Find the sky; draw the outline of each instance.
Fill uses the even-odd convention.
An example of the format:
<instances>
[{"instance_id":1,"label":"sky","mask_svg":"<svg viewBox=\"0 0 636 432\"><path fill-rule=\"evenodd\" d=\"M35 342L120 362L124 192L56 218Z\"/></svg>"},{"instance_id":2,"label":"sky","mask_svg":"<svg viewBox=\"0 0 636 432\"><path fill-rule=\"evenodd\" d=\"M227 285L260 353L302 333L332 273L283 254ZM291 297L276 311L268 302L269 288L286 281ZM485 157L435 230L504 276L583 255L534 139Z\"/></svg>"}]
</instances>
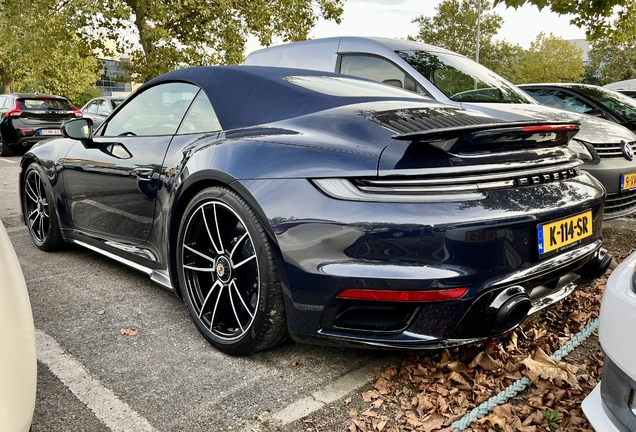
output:
<instances>
[{"instance_id":1,"label":"sky","mask_svg":"<svg viewBox=\"0 0 636 432\"><path fill-rule=\"evenodd\" d=\"M422 15L431 16L435 15L435 7L443 0L346 0L341 25L321 19L310 33L309 38L316 38L338 36L371 36L397 38L404 38L417 33L417 25L410 22L416 17ZM541 31L547 34L551 32L557 36L566 39L585 39L585 31L569 24L570 19L566 16L560 16L545 9L541 13L535 6L527 5L515 10L500 3L494 10L503 17L504 23L496 39L520 44L526 49ZM247 46L246 54L260 47L257 42L250 41Z\"/></svg>"}]
</instances>

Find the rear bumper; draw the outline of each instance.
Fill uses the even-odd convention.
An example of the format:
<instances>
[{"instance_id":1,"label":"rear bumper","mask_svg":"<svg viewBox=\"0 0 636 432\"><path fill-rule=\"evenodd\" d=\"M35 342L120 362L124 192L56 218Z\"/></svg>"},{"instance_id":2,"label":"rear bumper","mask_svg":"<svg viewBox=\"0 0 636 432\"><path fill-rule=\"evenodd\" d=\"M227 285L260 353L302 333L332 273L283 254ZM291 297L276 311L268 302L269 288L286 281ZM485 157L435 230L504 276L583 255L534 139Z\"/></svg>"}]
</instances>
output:
<instances>
[{"instance_id":1,"label":"rear bumper","mask_svg":"<svg viewBox=\"0 0 636 432\"><path fill-rule=\"evenodd\" d=\"M492 304L509 294L511 289L531 305L521 318L568 295L582 284L583 269L589 263L595 267L595 254L600 250L604 192L601 186L586 173L566 181L488 192L487 198L478 201L431 203L387 203L338 200L325 195L306 180L247 180L241 182L261 206L271 228L272 240L278 250L278 267L285 294L289 331L295 340L328 344L415 349L433 348L463 344L504 333L520 323L507 326L499 324L498 311ZM592 211L593 236L549 256L539 256L537 245L537 225ZM345 290L427 291L466 287L467 293L459 299L427 302L398 302L344 299L337 296Z\"/></svg>"}]
</instances>

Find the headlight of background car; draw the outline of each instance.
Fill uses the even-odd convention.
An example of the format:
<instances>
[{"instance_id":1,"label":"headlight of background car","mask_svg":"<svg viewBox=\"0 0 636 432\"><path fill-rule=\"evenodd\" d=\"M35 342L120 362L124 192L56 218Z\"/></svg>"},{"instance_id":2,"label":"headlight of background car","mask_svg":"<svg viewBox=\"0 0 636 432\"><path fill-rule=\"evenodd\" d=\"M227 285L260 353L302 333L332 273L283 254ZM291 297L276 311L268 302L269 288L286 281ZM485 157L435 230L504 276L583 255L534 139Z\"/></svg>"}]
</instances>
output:
<instances>
[{"instance_id":1,"label":"headlight of background car","mask_svg":"<svg viewBox=\"0 0 636 432\"><path fill-rule=\"evenodd\" d=\"M592 155L586 145L582 142L572 139L568 145L571 149L579 154L579 158L584 161L588 161L593 159Z\"/></svg>"}]
</instances>

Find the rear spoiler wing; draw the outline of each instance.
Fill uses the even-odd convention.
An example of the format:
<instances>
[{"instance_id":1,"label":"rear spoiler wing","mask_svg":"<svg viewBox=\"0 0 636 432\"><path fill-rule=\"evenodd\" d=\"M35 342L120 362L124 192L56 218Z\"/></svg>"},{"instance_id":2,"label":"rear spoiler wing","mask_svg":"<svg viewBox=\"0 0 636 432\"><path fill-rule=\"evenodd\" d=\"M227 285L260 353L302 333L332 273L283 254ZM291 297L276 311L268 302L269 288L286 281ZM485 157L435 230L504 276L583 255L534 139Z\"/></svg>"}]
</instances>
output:
<instances>
[{"instance_id":1,"label":"rear spoiler wing","mask_svg":"<svg viewBox=\"0 0 636 432\"><path fill-rule=\"evenodd\" d=\"M393 139L403 141L424 142L435 146L445 151L472 151L501 150L510 149L552 147L566 144L580 129L579 123L571 122L506 122L500 123L483 124L434 129L405 133L392 136Z\"/></svg>"}]
</instances>

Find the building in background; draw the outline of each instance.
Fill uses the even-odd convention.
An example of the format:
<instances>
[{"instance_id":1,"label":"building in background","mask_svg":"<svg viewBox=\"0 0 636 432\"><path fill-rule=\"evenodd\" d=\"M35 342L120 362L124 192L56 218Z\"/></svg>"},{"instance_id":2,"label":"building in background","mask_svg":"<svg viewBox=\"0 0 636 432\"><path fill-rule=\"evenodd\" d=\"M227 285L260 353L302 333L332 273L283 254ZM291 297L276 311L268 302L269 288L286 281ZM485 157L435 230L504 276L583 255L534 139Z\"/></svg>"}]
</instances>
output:
<instances>
[{"instance_id":1,"label":"building in background","mask_svg":"<svg viewBox=\"0 0 636 432\"><path fill-rule=\"evenodd\" d=\"M582 50L583 64L584 68L585 67L589 65L589 50L590 46L588 41L585 39L571 39L566 41L570 43L573 45Z\"/></svg>"},{"instance_id":2,"label":"building in background","mask_svg":"<svg viewBox=\"0 0 636 432\"><path fill-rule=\"evenodd\" d=\"M101 58L99 60L103 67L102 73L100 78L96 83L96 87L102 90L104 96L126 96L132 92L138 85L133 84L129 72L121 64L130 61L129 57L120 57L120 60Z\"/></svg>"}]
</instances>

